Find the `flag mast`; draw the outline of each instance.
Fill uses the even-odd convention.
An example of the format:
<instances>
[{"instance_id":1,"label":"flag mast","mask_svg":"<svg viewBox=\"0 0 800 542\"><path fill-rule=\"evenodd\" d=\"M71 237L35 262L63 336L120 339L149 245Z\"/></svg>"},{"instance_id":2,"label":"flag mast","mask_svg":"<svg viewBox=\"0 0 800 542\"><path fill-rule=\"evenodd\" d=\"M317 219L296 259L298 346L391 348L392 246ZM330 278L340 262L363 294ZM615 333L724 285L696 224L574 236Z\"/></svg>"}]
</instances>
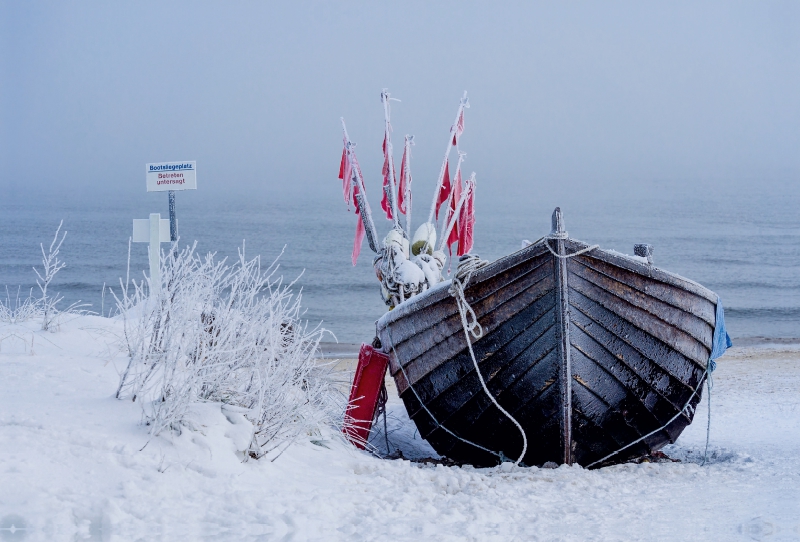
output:
<instances>
[{"instance_id":1,"label":"flag mast","mask_svg":"<svg viewBox=\"0 0 800 542\"><path fill-rule=\"evenodd\" d=\"M450 152L453 145L453 134L456 132L458 123L461 115L464 109L469 107L467 95L467 91L464 91L463 97L460 101L459 107L453 124L451 127L446 151L439 175L428 219L429 224L433 222L436 210L436 206L443 183L445 170L448 162Z\"/></svg>"},{"instance_id":2,"label":"flag mast","mask_svg":"<svg viewBox=\"0 0 800 542\"><path fill-rule=\"evenodd\" d=\"M400 185L404 188L403 201L405 206L406 224L406 231L410 237L412 234L411 224L412 202L410 163L411 155L410 148L413 143L414 135L406 135L404 143L404 160L401 164L401 174Z\"/></svg>"},{"instance_id":3,"label":"flag mast","mask_svg":"<svg viewBox=\"0 0 800 542\"><path fill-rule=\"evenodd\" d=\"M353 197L361 218L364 224L367 240L371 250L376 253L380 253L377 232L372 217L368 202L366 198L366 193L363 178L355 154L354 145L350 140L343 116L341 120L345 142L345 150L351 171L350 176L353 189L358 192Z\"/></svg>"},{"instance_id":4,"label":"flag mast","mask_svg":"<svg viewBox=\"0 0 800 542\"><path fill-rule=\"evenodd\" d=\"M386 147L385 151L388 158L388 171L387 173L389 182L388 191L388 198L392 214L392 219L394 223L394 228L402 232L404 231L399 221L397 202L397 191L395 179L395 174L393 158L393 149L391 141L391 131L389 105L390 95L387 89L384 88L381 93L381 100L383 105L385 120L385 135ZM383 190L387 190L386 186Z\"/></svg>"}]
</instances>

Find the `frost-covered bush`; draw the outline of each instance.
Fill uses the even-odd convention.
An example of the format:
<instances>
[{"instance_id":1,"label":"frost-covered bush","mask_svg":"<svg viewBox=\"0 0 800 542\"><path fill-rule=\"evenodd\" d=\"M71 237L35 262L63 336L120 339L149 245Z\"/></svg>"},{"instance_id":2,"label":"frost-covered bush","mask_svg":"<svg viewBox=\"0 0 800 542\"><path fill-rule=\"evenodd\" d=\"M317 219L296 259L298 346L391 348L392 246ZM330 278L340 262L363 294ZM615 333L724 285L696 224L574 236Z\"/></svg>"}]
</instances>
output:
<instances>
[{"instance_id":1,"label":"frost-covered bush","mask_svg":"<svg viewBox=\"0 0 800 542\"><path fill-rule=\"evenodd\" d=\"M18 288L17 294L13 302L7 286L5 300L0 299L0 322L13 324L23 322L42 315L42 313L38 299L33 298L32 289L26 298L20 298L20 292L21 288Z\"/></svg>"},{"instance_id":2,"label":"frost-covered bush","mask_svg":"<svg viewBox=\"0 0 800 542\"><path fill-rule=\"evenodd\" d=\"M334 421L343 412L343 401L326 368L320 366L314 356L325 331L319 327L311 329L300 318L300 296L276 277L277 262L262 270L259 258L247 260L242 249L233 265L215 259L214 253L201 258L192 246L180 252L174 248L161 259L162 278L160 291L152 296L148 281L120 283L122 294L114 296L125 323L125 334L130 360L120 379L117 396L141 402L151 434L156 435L167 429L181 431L193 404L200 402L218 402L231 407L244 414L254 427L248 454L258 458L302 434Z\"/></svg>"},{"instance_id":3,"label":"frost-covered bush","mask_svg":"<svg viewBox=\"0 0 800 542\"><path fill-rule=\"evenodd\" d=\"M21 299L19 295L20 288L13 303L6 286L6 300L0 299L0 322L15 324L36 318L42 318L41 329L45 331L55 331L60 324L60 318L67 314L77 315L89 313L83 307L90 306L79 301L62 310L56 306L64 299L60 294L53 295L48 290L57 273L67 265L59 257L60 249L68 232L64 231L59 241L59 236L63 223L62 219L47 252L40 242L40 246L42 253L42 273L34 267L33 270L37 277L36 281L42 296L34 299L32 288L27 298Z\"/></svg>"}]
</instances>

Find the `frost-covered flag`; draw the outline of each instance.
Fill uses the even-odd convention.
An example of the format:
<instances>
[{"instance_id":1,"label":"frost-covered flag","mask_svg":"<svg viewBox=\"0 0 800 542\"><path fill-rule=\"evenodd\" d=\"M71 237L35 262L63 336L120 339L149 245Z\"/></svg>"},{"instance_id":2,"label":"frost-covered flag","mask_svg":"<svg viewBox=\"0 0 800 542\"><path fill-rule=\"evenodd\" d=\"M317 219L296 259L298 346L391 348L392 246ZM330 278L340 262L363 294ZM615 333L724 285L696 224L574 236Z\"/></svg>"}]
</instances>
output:
<instances>
[{"instance_id":1,"label":"frost-covered flag","mask_svg":"<svg viewBox=\"0 0 800 542\"><path fill-rule=\"evenodd\" d=\"M351 259L353 266L356 266L358 258L359 257L366 231L363 219L356 201L356 197L360 192L357 184L353 186L352 195L352 200L355 207L355 212L358 218L357 223L353 249ZM359 177L362 178L360 168L354 154L352 158Z\"/></svg>"},{"instance_id":2,"label":"frost-covered flag","mask_svg":"<svg viewBox=\"0 0 800 542\"><path fill-rule=\"evenodd\" d=\"M389 165L389 156L386 135L383 142L384 162L382 171L383 179L383 196L381 202L381 207L384 211L388 220L393 220L392 206L388 196L388 191L391 189L389 173L390 166ZM392 176L396 178L396 174Z\"/></svg>"},{"instance_id":3,"label":"frost-covered flag","mask_svg":"<svg viewBox=\"0 0 800 542\"><path fill-rule=\"evenodd\" d=\"M474 227L475 219L474 206L475 184L474 179L471 178L466 184L467 195L460 211L458 220L459 226L457 255L460 256L469 253L473 246Z\"/></svg>"},{"instance_id":4,"label":"frost-covered flag","mask_svg":"<svg viewBox=\"0 0 800 542\"><path fill-rule=\"evenodd\" d=\"M347 204L349 210L350 203L353 198L352 187L352 170L350 161L347 155L347 150L346 141L343 149L338 178L342 180L342 185L344 200Z\"/></svg>"},{"instance_id":5,"label":"frost-covered flag","mask_svg":"<svg viewBox=\"0 0 800 542\"><path fill-rule=\"evenodd\" d=\"M354 166L359 177L362 178L359 165L354 153L348 153L347 144L346 139L342 155L339 172L339 177L342 181L343 195L349 210L351 202L355 208L355 212L357 216L357 223L353 249L351 258L353 266L356 265L361 249L366 232L365 226L356 201L356 196L359 192L358 184L352 182Z\"/></svg>"},{"instance_id":6,"label":"frost-covered flag","mask_svg":"<svg viewBox=\"0 0 800 542\"><path fill-rule=\"evenodd\" d=\"M406 192L408 192L409 201L411 198L410 186L412 180L408 163L409 157L408 145L406 144L401 162L401 167L398 190L398 211L403 214L407 214Z\"/></svg>"},{"instance_id":7,"label":"frost-covered flag","mask_svg":"<svg viewBox=\"0 0 800 542\"><path fill-rule=\"evenodd\" d=\"M435 210L436 219L438 220L439 211L442 204L447 201L450 195L451 190L451 186L449 170L449 162L446 162L443 177L441 188L439 193L439 197L436 204L436 212Z\"/></svg>"},{"instance_id":8,"label":"frost-covered flag","mask_svg":"<svg viewBox=\"0 0 800 542\"><path fill-rule=\"evenodd\" d=\"M446 213L445 224L448 225L455 219L455 223L446 241L450 253L452 256L452 244L460 240L460 214L456 217L456 211L462 192L462 186L461 171L459 168L453 181L452 197ZM460 252L460 243L459 250Z\"/></svg>"},{"instance_id":9,"label":"frost-covered flag","mask_svg":"<svg viewBox=\"0 0 800 542\"><path fill-rule=\"evenodd\" d=\"M453 133L454 131L452 145L458 147L458 140L463 132L464 130L464 112L462 108L455 126L453 128Z\"/></svg>"}]
</instances>

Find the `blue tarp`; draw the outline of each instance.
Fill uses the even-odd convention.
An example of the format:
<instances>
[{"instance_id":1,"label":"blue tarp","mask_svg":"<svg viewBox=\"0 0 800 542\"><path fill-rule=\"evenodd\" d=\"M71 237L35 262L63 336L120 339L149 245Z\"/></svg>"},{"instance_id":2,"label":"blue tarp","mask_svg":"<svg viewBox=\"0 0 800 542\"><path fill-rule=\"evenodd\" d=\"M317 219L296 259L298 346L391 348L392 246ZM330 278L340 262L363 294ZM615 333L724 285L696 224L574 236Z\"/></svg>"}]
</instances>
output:
<instances>
[{"instance_id":1,"label":"blue tarp","mask_svg":"<svg viewBox=\"0 0 800 542\"><path fill-rule=\"evenodd\" d=\"M724 318L724 309L720 298L718 296L716 307L716 320L713 338L713 345L709 360L708 372L712 372L716 367L715 360L724 354L727 349L732 346L732 341L726 330Z\"/></svg>"}]
</instances>

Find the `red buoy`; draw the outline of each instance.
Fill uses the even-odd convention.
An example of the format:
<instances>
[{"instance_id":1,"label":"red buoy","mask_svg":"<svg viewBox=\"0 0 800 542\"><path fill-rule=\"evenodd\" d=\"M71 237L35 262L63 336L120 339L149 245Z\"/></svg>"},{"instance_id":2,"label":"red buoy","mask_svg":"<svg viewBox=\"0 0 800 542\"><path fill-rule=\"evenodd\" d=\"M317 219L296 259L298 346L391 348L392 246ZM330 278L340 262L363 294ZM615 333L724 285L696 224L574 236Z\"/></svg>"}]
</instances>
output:
<instances>
[{"instance_id":1,"label":"red buoy","mask_svg":"<svg viewBox=\"0 0 800 542\"><path fill-rule=\"evenodd\" d=\"M366 344L362 344L359 354L358 364L351 389L348 407L343 428L343 432L356 447L364 449L368 439L388 365L389 359L387 355Z\"/></svg>"}]
</instances>

